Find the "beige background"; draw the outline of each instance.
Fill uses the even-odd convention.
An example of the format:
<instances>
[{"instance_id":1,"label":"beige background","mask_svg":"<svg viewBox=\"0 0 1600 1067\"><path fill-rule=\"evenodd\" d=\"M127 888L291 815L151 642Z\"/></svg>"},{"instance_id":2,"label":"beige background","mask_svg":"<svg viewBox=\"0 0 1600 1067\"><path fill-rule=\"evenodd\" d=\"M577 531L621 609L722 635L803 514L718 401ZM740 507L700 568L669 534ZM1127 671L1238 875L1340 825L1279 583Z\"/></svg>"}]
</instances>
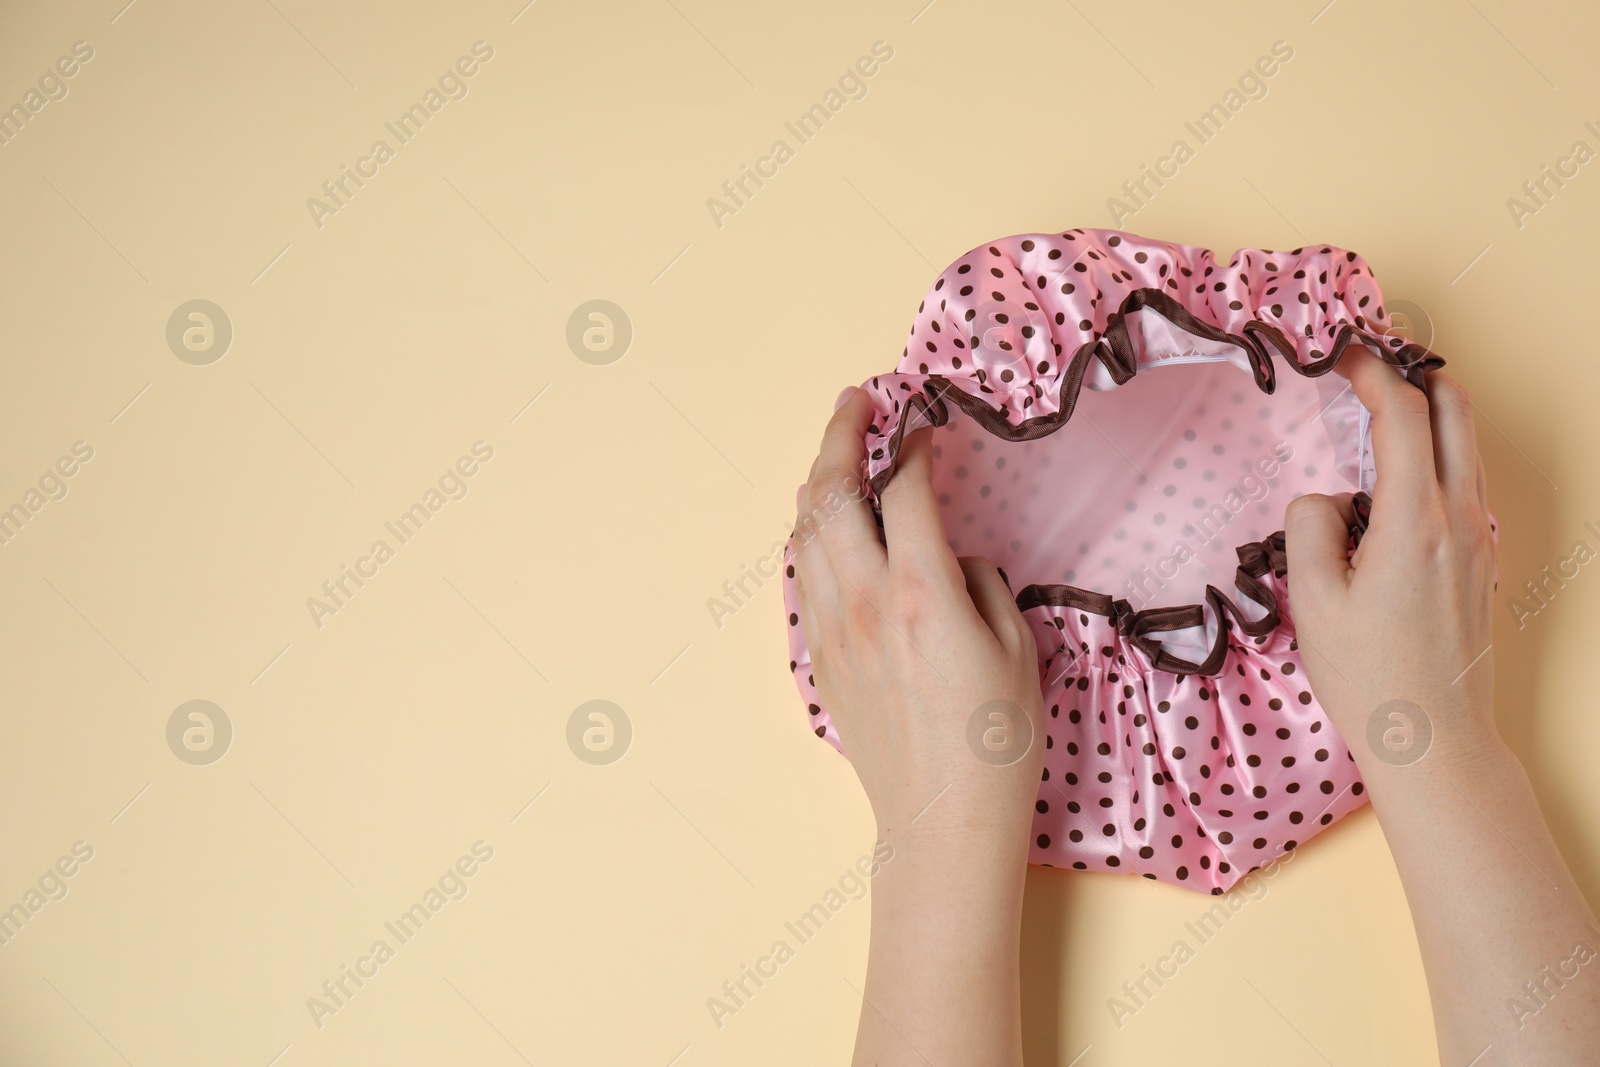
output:
<instances>
[{"instance_id":1,"label":"beige background","mask_svg":"<svg viewBox=\"0 0 1600 1067\"><path fill-rule=\"evenodd\" d=\"M1585 168L1519 229L1505 203L1600 120L1594 12L1580 3L1296 4L738 4L704 0L409 5L100 0L7 7L0 19L0 105L16 103L78 39L95 55L0 154L0 507L10 507L80 439L95 455L0 553L3 613L0 908L18 902L77 840L95 854L0 952L0 1062L7 1064L824 1064L848 1059L864 967L869 903L850 902L720 1029L705 1006L871 847L872 822L847 764L811 735L787 673L777 584L717 628L705 603L781 538L835 392L895 363L919 296L947 261L996 234L1110 224L1105 200L1161 154L1278 39L1295 57L1124 228L1221 250L1330 241L1363 252L1391 296L1425 308L1453 370L1475 394L1502 543L1496 665L1501 718L1591 899L1600 899L1600 804L1591 645L1600 581L1587 568L1519 631L1509 598L1599 521L1591 313L1600 176ZM1035 871L1026 907L1026 1021L1031 1062L1090 1066L1156 1063L1415 1064L1434 1055L1426 991L1404 901L1378 828L1367 810L1320 836L1134 1017L1115 1027L1105 1004L1210 904L1197 894L1128 878ZM305 204L480 39L495 57L320 230ZM305 604L480 439L495 457L321 629ZM306 1004L481 839L494 858L319 1029ZM566 745L568 716L596 697L623 707L635 733L620 763L587 766ZM592 298L625 308L635 337L619 363L587 365L565 343L567 317ZM173 309L198 297L222 306L236 335L220 362L190 366L164 340ZM895 54L815 140L798 147L784 128L879 39ZM219 704L235 730L224 759L193 767L167 748L168 717L192 698ZM782 137L796 156L720 229L705 202Z\"/></svg>"}]
</instances>

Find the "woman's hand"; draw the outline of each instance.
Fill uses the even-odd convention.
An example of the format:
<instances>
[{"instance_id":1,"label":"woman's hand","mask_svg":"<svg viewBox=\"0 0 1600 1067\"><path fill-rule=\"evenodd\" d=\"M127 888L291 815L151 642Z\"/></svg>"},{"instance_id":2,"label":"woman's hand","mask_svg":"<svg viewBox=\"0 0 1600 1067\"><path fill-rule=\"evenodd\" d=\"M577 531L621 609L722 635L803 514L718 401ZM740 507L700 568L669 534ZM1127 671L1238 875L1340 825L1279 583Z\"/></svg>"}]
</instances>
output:
<instances>
[{"instance_id":1,"label":"woman's hand","mask_svg":"<svg viewBox=\"0 0 1600 1067\"><path fill-rule=\"evenodd\" d=\"M1460 386L1441 372L1430 373L1425 394L1362 345L1349 348L1338 365L1371 415L1378 474L1369 526L1352 560L1345 557L1353 516L1350 496L1301 496L1290 505L1285 521L1292 612L1304 661L1318 698L1352 749L1364 776L1424 756L1418 747L1430 746L1435 763L1451 759L1481 760L1500 751L1492 715L1493 671L1491 613L1496 575L1483 466L1477 450L1470 400ZM1376 717L1375 736L1389 741L1367 745L1369 721Z\"/></svg>"},{"instance_id":2,"label":"woman's hand","mask_svg":"<svg viewBox=\"0 0 1600 1067\"><path fill-rule=\"evenodd\" d=\"M1495 558L1470 402L1460 387L1440 372L1431 374L1424 394L1363 347L1348 351L1338 366L1371 414L1377 473L1370 525L1353 559L1345 559L1352 516L1348 498L1302 497L1291 505L1286 521L1291 609L1312 688L1347 742L1363 774L1409 902L1432 998L1441 1064L1486 1067L1590 1063L1600 1045L1600 975L1591 962L1600 950L1600 931L1539 811L1529 779L1494 730L1491 627Z\"/></svg>"},{"instance_id":3,"label":"woman's hand","mask_svg":"<svg viewBox=\"0 0 1600 1067\"><path fill-rule=\"evenodd\" d=\"M898 470L882 494L883 544L861 483L865 433L874 412L864 391L850 389L829 423L810 480L799 489L795 586L817 686L883 832L916 823L949 834L952 847L1023 853L1043 763L1044 728L1034 639L996 567L985 560L955 557L946 540L931 479L931 429L906 437ZM974 717L990 742L983 759L968 742Z\"/></svg>"},{"instance_id":4,"label":"woman's hand","mask_svg":"<svg viewBox=\"0 0 1600 1067\"><path fill-rule=\"evenodd\" d=\"M841 395L808 482L797 493L795 588L818 690L870 802L888 855L873 882L871 947L855 1052L857 1064L1021 1064L1019 960L1022 898L1031 818L1042 769L1045 737L1034 640L1005 583L990 562L955 557L945 537L931 478L931 430L906 436L899 467L882 496L883 542L861 484L865 437L873 412L865 392L853 388Z\"/></svg>"}]
</instances>

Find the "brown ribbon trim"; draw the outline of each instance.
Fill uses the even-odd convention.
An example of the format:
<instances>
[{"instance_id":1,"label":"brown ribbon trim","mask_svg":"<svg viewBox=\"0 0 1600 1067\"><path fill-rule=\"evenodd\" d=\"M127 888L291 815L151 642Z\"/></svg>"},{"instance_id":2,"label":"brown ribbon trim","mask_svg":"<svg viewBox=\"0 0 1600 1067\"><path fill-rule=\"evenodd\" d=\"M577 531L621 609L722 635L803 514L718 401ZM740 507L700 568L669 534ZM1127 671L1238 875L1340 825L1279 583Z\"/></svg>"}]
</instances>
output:
<instances>
[{"instance_id":1,"label":"brown ribbon trim","mask_svg":"<svg viewBox=\"0 0 1600 1067\"><path fill-rule=\"evenodd\" d=\"M1408 382L1423 389L1426 372L1445 366L1444 360L1421 345L1371 333L1348 323L1341 326L1326 357L1300 364L1295 347L1276 325L1255 319L1243 326L1243 334L1232 334L1199 318L1168 294L1150 287L1132 290L1109 320L1104 336L1081 345L1073 355L1061 383L1057 412L1011 424L1003 411L958 388L951 379L941 375L928 375L923 386L926 398L902 383L908 394L903 405L897 404L894 412L901 418L888 444L889 464L870 480L873 497L880 495L896 470L909 412L915 408L925 412L935 427L948 422L947 400L952 401L992 435L1013 443L1050 436L1068 422L1074 412L1091 359L1098 357L1116 384L1123 385L1138 373L1137 354L1128 333L1126 315L1148 308L1181 329L1218 343L1236 346L1247 354L1258 389L1269 395L1276 391L1276 378L1271 356L1274 352L1294 372L1309 379L1331 373L1348 346L1360 339L1378 352L1386 362L1404 371Z\"/></svg>"},{"instance_id":2,"label":"brown ribbon trim","mask_svg":"<svg viewBox=\"0 0 1600 1067\"><path fill-rule=\"evenodd\" d=\"M1445 366L1444 360L1421 345L1372 333L1347 323L1341 326L1327 356L1302 365L1295 347L1277 326L1260 320L1249 321L1238 336L1202 320L1161 289L1143 288L1130 292L1109 320L1104 336L1078 347L1062 380L1057 412L1010 424L1003 411L958 388L952 380L939 374L926 377L921 393L902 383L908 395L894 409L900 419L888 443L889 464L870 481L874 505L898 467L898 457L913 410L922 413L935 428L948 423L950 400L992 435L1010 442L1031 441L1054 433L1071 420L1091 358L1099 358L1116 384L1123 385L1138 373L1137 353L1128 334L1126 315L1149 308L1182 330L1215 342L1236 346L1247 354L1258 389L1270 396L1276 389L1273 353L1303 378L1319 377L1332 371L1350 343L1365 342L1417 388L1424 388L1426 372ZM1065 584L1028 585L1015 596L1020 612L1040 607L1070 608L1110 618L1118 631L1149 655L1155 668L1176 674L1214 676L1221 670L1228 650L1228 636L1234 625L1253 638L1273 633L1282 618L1277 599L1262 578L1270 571L1280 579L1287 576L1284 533L1280 530L1259 541L1237 546L1236 589L1267 611L1259 620L1248 621L1231 598L1208 584L1205 598L1219 624L1209 655L1198 664L1170 654L1149 634L1203 626L1206 616L1202 604L1134 610L1128 601ZM1353 500L1352 550L1359 543L1370 522L1371 497L1359 492Z\"/></svg>"},{"instance_id":3,"label":"brown ribbon trim","mask_svg":"<svg viewBox=\"0 0 1600 1067\"><path fill-rule=\"evenodd\" d=\"M1287 573L1283 531L1278 531L1258 542L1249 542L1235 549L1240 562L1235 575L1235 586L1240 592L1265 609L1265 614L1255 622L1246 618L1231 598L1213 586L1207 586L1205 599L1219 623L1217 633L1206 659L1198 663L1170 654L1157 639L1145 635L1202 626L1207 618L1202 604L1134 610L1128 601L1068 585L1028 585L1015 597L1020 612L1037 607L1067 607L1108 617L1119 633L1140 647L1151 658L1154 668L1176 674L1214 676L1221 671L1228 649L1228 635L1233 625L1252 636L1264 636L1276 630L1281 618L1277 598L1262 577L1270 571L1282 579ZM1357 523L1364 529L1361 509L1371 505L1366 493L1357 494Z\"/></svg>"}]
</instances>

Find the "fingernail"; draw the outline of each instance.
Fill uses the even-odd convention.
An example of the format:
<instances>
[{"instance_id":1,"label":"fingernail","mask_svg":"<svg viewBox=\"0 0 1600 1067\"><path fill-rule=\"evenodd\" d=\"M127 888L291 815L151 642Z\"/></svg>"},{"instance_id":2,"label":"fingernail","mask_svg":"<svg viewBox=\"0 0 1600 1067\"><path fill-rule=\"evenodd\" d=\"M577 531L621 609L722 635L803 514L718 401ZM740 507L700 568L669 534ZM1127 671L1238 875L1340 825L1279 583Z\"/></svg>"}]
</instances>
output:
<instances>
[{"instance_id":1,"label":"fingernail","mask_svg":"<svg viewBox=\"0 0 1600 1067\"><path fill-rule=\"evenodd\" d=\"M846 388L840 393L836 399L834 407L835 411L839 410L845 403L849 401L858 388L852 386Z\"/></svg>"}]
</instances>

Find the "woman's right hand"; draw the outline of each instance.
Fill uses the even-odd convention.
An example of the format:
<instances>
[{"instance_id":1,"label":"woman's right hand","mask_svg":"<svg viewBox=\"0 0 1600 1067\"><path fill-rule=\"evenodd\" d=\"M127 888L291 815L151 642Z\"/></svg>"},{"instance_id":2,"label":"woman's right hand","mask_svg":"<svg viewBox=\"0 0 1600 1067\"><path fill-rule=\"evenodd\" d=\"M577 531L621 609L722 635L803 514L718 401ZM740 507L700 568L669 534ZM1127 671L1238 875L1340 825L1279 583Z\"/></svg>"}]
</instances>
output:
<instances>
[{"instance_id":1,"label":"woman's right hand","mask_svg":"<svg viewBox=\"0 0 1600 1067\"><path fill-rule=\"evenodd\" d=\"M1291 607L1300 648L1313 689L1367 777L1387 764L1413 762L1414 746L1432 743L1430 759L1474 759L1500 747L1492 716L1493 668L1491 616L1496 567L1483 467L1476 444L1471 401L1461 387L1443 372L1430 372L1424 394L1363 345L1351 345L1337 365L1371 415L1377 477L1368 528L1354 556L1347 559L1349 534L1354 518L1350 496L1304 495L1291 503L1285 520ZM1365 740L1375 719L1374 736L1389 739L1373 749Z\"/></svg>"},{"instance_id":2,"label":"woman's right hand","mask_svg":"<svg viewBox=\"0 0 1600 1067\"><path fill-rule=\"evenodd\" d=\"M1353 558L1346 559L1352 515L1349 498L1301 497L1285 518L1291 609L1311 686L1357 761L1406 892L1428 981L1441 1061L1451 1067L1592 1063L1600 1041L1600 974L1594 971L1600 931L1540 812L1530 781L1494 728L1491 613L1495 584L1495 548L1469 398L1453 380L1435 371L1420 391L1365 348L1354 348L1338 364L1371 415L1376 469L1370 524Z\"/></svg>"}]
</instances>

